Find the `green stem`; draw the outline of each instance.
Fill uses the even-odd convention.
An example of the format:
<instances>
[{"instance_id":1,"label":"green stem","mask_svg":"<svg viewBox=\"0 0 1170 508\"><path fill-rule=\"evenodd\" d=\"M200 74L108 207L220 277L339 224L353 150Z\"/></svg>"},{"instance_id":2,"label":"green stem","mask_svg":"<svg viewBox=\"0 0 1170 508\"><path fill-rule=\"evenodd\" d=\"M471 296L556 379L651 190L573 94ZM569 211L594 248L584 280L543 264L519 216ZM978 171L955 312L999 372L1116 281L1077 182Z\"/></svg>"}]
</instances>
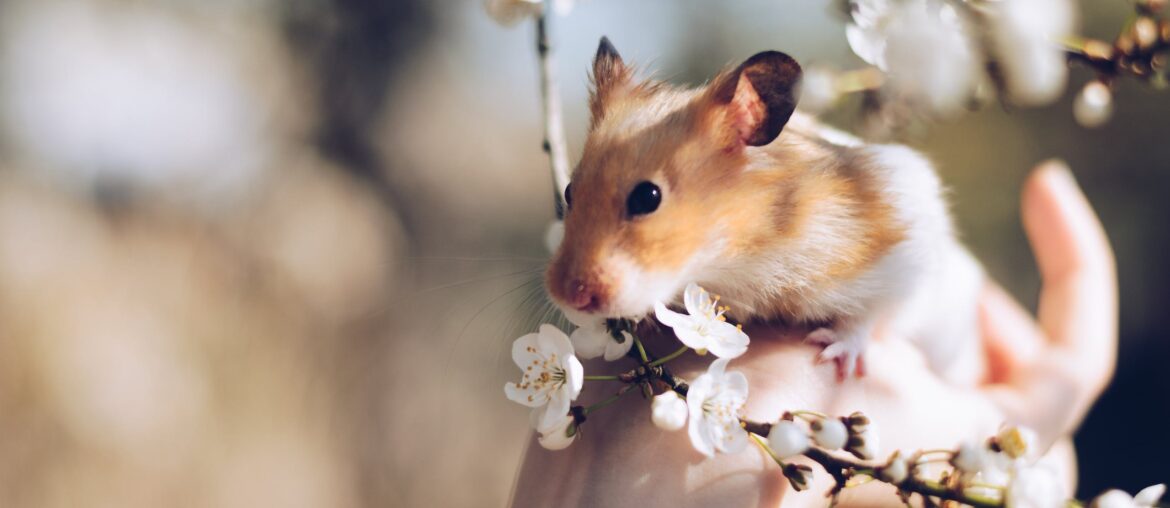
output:
<instances>
[{"instance_id":1,"label":"green stem","mask_svg":"<svg viewBox=\"0 0 1170 508\"><path fill-rule=\"evenodd\" d=\"M616 394L608 398L587 407L582 412L587 415L593 412L611 404L617 401L624 395L633 390L623 389Z\"/></svg>"},{"instance_id":2,"label":"green stem","mask_svg":"<svg viewBox=\"0 0 1170 508\"><path fill-rule=\"evenodd\" d=\"M686 346L682 346L677 350L662 358L653 361L649 363L649 366L653 367L661 365L666 363L686 353L690 349Z\"/></svg>"},{"instance_id":3,"label":"green stem","mask_svg":"<svg viewBox=\"0 0 1170 508\"><path fill-rule=\"evenodd\" d=\"M643 363L648 363L649 361L646 351L643 345L639 339L631 334L631 337L633 337L634 343L639 353L640 358Z\"/></svg>"},{"instance_id":4,"label":"green stem","mask_svg":"<svg viewBox=\"0 0 1170 508\"><path fill-rule=\"evenodd\" d=\"M605 381L620 380L619 376L615 375L586 375L583 380L590 381Z\"/></svg>"},{"instance_id":5,"label":"green stem","mask_svg":"<svg viewBox=\"0 0 1170 508\"><path fill-rule=\"evenodd\" d=\"M762 437L754 433L749 433L749 435L763 451L769 455L777 464L783 467L785 464L764 441Z\"/></svg>"}]
</instances>

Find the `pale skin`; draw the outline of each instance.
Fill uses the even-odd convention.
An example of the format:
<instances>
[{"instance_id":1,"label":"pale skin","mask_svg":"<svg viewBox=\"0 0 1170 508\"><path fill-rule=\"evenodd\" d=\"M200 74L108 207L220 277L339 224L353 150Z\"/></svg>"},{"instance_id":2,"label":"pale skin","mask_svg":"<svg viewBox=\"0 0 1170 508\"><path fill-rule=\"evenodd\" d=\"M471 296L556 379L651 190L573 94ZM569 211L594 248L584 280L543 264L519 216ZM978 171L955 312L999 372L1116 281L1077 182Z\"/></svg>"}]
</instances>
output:
<instances>
[{"instance_id":1,"label":"pale skin","mask_svg":"<svg viewBox=\"0 0 1170 508\"><path fill-rule=\"evenodd\" d=\"M960 387L947 384L928 369L920 352L898 337L875 337L868 349L866 378L838 384L832 366L814 364L818 349L793 339L793 332L760 325L747 330L753 341L748 353L732 362L728 369L745 372L751 389L745 417L757 422L775 421L784 410L808 409L839 415L861 410L880 425L881 456L900 450L953 449L960 441L987 438L1005 421L1036 429L1046 453L1044 460L1063 474L1070 489L1074 486L1075 462L1069 438L1113 375L1117 344L1117 290L1113 255L1101 225L1064 165L1050 161L1036 168L1023 187L1022 219L1044 283L1035 318L997 286L988 283L980 299L980 322L989 377L976 387ZM685 430L665 432L650 423L648 403L634 391L616 403L590 415L578 439L567 449L553 452L531 445L521 466L512 502L517 507L553 506L648 507L724 506L735 507L824 506L832 479L813 462L815 482L805 493L792 490L774 462L758 449L706 459L691 447ZM875 482L846 490L841 499L846 505L903 505L890 487ZM689 353L668 364L683 379L695 379L713 359ZM612 394L621 384L589 381L579 404L587 405ZM587 374L620 372L631 366L625 361L586 363ZM647 346L661 356L675 349L677 342L650 338Z\"/></svg>"}]
</instances>

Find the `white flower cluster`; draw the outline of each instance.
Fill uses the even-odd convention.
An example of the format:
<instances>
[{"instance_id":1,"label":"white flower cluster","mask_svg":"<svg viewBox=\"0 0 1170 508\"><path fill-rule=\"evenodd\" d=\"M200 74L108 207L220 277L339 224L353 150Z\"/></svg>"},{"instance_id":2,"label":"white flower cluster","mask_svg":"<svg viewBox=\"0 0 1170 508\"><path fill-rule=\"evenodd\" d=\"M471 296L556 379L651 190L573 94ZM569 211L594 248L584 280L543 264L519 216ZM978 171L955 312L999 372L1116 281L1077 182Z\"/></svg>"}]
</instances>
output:
<instances>
[{"instance_id":1,"label":"white flower cluster","mask_svg":"<svg viewBox=\"0 0 1170 508\"><path fill-rule=\"evenodd\" d=\"M987 71L992 67L1010 102L1025 106L1043 105L1054 101L1063 90L1067 77L1067 65L1059 42L1072 31L1076 13L1072 0L1016 0L1001 2L981 2L934 0L848 0L849 19L845 37L857 57L885 71L888 85L882 89L888 98L902 101L940 115L955 113L972 101L978 89L987 87L994 79ZM819 97L826 94L813 92L812 96Z\"/></svg>"}]
</instances>

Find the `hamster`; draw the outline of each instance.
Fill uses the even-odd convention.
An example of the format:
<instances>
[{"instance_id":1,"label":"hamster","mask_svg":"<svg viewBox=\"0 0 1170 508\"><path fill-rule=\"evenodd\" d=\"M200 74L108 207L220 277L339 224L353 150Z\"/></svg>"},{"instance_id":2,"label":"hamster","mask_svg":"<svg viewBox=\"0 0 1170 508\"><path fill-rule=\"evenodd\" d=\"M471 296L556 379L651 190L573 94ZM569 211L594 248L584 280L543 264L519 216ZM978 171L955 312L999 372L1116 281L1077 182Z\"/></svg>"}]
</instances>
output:
<instances>
[{"instance_id":1,"label":"hamster","mask_svg":"<svg viewBox=\"0 0 1170 508\"><path fill-rule=\"evenodd\" d=\"M931 367L957 383L972 383L981 375L980 366L959 367L963 355L978 356L977 299L984 277L981 267L957 240L939 179L929 161L906 146L866 144L795 112L802 71L795 59L776 51L761 52L698 88L688 89L636 78L607 38L602 37L593 65L589 131L582 155L567 187L564 238L546 270L546 287L552 299L574 323L609 317L637 318L648 315L656 302L679 302L683 288L692 281L720 296L736 322L775 321L811 328L808 340L825 346L819 358L837 362L839 377L854 376L874 327L912 340L921 348Z\"/></svg>"}]
</instances>

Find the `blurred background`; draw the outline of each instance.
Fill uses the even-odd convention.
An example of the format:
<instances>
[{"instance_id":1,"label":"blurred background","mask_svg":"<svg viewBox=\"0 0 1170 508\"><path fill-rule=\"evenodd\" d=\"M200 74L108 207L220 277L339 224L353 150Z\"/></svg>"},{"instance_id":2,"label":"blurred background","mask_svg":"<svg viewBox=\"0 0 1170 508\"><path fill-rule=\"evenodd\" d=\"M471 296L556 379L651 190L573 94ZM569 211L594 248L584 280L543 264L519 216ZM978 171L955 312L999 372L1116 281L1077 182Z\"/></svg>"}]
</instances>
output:
<instances>
[{"instance_id":1,"label":"blurred background","mask_svg":"<svg viewBox=\"0 0 1170 508\"><path fill-rule=\"evenodd\" d=\"M542 140L532 25L497 26L477 1L361 0L0 0L0 507L113 506L499 506L506 502L528 436L526 412L503 399L501 386L512 377L510 341L551 317L540 283L544 231L554 212ZM1121 352L1117 378L1077 436L1083 497L1113 486L1130 490L1168 480L1170 321L1170 198L1170 96L1134 82L1121 82L1111 123L1091 131L1073 123L1070 92L1052 107L1015 111L993 108L914 132L907 141L938 161L967 241L994 276L1033 308L1039 280L1017 217L1019 184L1034 163L1053 156L1067 159L1104 222L1117 251L1122 289ZM625 57L674 82L699 84L724 66L764 49L782 49L802 61L847 67L861 64L846 46L841 19L826 0L688 0L585 0L553 23L571 153L578 157L587 121L586 72L600 35L608 34ZM1082 2L1084 34L1111 39L1133 11L1128 2ZM848 104L829 120L848 129L855 119ZM1091 77L1076 69L1070 91Z\"/></svg>"}]
</instances>

